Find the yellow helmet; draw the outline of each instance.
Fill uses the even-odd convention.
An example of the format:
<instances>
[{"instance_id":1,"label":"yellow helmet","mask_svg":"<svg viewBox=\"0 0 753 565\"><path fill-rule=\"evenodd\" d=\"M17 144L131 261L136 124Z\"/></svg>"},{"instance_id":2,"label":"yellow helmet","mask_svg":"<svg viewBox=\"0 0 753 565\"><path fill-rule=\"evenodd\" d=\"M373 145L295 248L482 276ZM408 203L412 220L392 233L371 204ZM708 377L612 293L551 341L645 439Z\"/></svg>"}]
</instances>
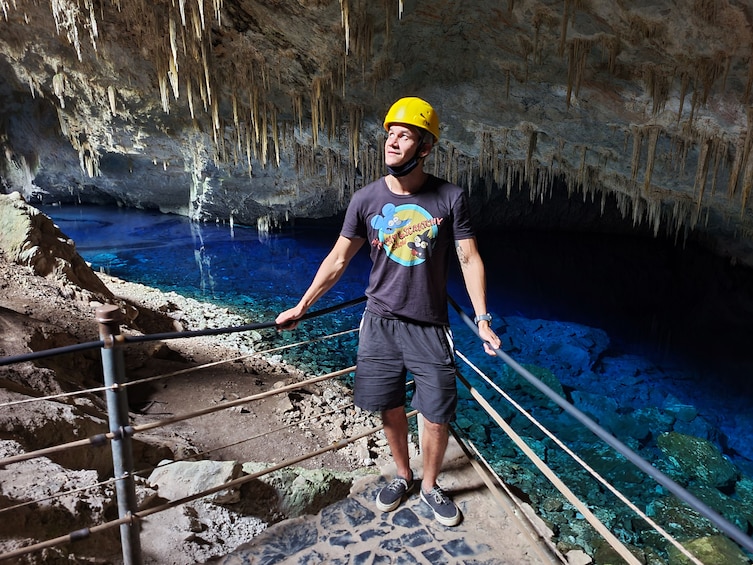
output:
<instances>
[{"instance_id":1,"label":"yellow helmet","mask_svg":"<svg viewBox=\"0 0 753 565\"><path fill-rule=\"evenodd\" d=\"M391 106L384 120L384 128L389 130L389 125L393 123L401 123L415 126L429 131L434 137L435 143L439 138L439 120L438 116L430 104L422 99L417 97L406 97L398 100Z\"/></svg>"}]
</instances>

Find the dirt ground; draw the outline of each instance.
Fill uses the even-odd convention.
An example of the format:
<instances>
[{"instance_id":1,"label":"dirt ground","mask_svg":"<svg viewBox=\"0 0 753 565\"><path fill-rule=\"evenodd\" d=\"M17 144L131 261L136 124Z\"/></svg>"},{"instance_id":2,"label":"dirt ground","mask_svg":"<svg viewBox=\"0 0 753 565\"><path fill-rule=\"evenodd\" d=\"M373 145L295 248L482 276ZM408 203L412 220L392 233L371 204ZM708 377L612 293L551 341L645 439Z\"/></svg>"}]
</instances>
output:
<instances>
[{"instance_id":1,"label":"dirt ground","mask_svg":"<svg viewBox=\"0 0 753 565\"><path fill-rule=\"evenodd\" d=\"M306 379L305 375L283 364L271 364L261 357L245 354L234 349L232 336L223 340L215 337L196 337L125 346L127 379L131 381L178 373L168 377L129 389L129 400L135 424L172 418L251 396ZM330 441L325 428L314 422L295 424L296 406L290 401L313 395L337 395L347 401L348 390L339 384L308 385L295 393L271 396L169 426L171 432L212 459L269 462L277 462L321 449ZM28 268L0 261L0 307L6 315L0 317L1 330L0 345L3 355L26 353L25 343L32 343L35 350L65 345L67 341L92 341L98 339L95 311L98 301L88 302L82 293L56 281L34 275ZM98 275L117 298L127 304L126 310L136 317L122 328L123 334L145 334L197 329L211 321L223 328L248 322L220 308L107 276ZM299 466L350 471L355 463L343 451L325 453ZM47 342L40 338L37 321L49 324Z\"/></svg>"}]
</instances>

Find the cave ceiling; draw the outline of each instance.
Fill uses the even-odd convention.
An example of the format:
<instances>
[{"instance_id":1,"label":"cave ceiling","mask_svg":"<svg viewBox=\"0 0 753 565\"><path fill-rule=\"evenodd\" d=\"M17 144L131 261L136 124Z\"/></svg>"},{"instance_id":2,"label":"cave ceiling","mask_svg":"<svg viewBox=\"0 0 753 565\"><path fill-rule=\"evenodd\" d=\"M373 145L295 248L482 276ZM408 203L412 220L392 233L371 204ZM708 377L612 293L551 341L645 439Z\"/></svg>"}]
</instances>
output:
<instances>
[{"instance_id":1,"label":"cave ceiling","mask_svg":"<svg viewBox=\"0 0 753 565\"><path fill-rule=\"evenodd\" d=\"M475 199L502 201L511 194L524 194L529 202L542 204L553 198L588 201L654 233L685 237L690 233L703 234L726 255L753 265L751 89L753 85L753 0L537 0L397 2L390 0L0 0L0 191L20 191L30 202L109 202L184 214L198 220L282 223L294 217L326 218L342 210L353 191L382 174L383 114L399 96L418 95L434 104L441 119L441 140L427 168L467 188Z\"/></svg>"}]
</instances>

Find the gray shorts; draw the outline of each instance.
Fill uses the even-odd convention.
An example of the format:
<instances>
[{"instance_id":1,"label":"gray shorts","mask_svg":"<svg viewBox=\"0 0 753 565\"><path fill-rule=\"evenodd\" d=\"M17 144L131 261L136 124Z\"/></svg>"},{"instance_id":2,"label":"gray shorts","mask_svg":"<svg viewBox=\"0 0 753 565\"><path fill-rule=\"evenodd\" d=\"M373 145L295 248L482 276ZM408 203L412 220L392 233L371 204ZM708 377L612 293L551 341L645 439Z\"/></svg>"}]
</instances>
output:
<instances>
[{"instance_id":1,"label":"gray shorts","mask_svg":"<svg viewBox=\"0 0 753 565\"><path fill-rule=\"evenodd\" d=\"M448 423L454 420L457 403L456 371L451 333L448 327L419 324L377 316L366 310L361 322L354 389L354 401L357 407L370 411L381 411L403 406L406 399L406 376L409 371L415 382L415 391L410 405L432 423Z\"/></svg>"}]
</instances>

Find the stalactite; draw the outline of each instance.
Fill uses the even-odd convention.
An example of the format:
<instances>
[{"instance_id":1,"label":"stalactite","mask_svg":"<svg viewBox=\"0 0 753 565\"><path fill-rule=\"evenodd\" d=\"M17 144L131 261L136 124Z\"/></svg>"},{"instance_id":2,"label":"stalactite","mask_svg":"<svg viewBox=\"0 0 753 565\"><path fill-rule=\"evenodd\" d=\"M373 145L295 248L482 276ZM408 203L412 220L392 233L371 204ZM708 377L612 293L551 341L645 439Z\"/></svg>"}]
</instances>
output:
<instances>
[{"instance_id":1,"label":"stalactite","mask_svg":"<svg viewBox=\"0 0 753 565\"><path fill-rule=\"evenodd\" d=\"M735 154L729 180L727 191L728 198L732 198L736 191L739 181L739 177L742 170L747 167L747 163L751 161L750 156L751 148L753 145L753 107L749 107L747 111L747 128L743 137L741 137L736 145Z\"/></svg>"},{"instance_id":2,"label":"stalactite","mask_svg":"<svg viewBox=\"0 0 753 565\"><path fill-rule=\"evenodd\" d=\"M351 162L357 167L359 166L359 147L360 141L359 137L362 126L363 109L359 106L349 108L349 130L348 134L349 148L349 154Z\"/></svg>"},{"instance_id":3,"label":"stalactite","mask_svg":"<svg viewBox=\"0 0 753 565\"><path fill-rule=\"evenodd\" d=\"M65 74L63 71L59 71L53 76L52 80L53 92L58 98L61 108L65 108L65 93L67 86L67 82Z\"/></svg>"},{"instance_id":4,"label":"stalactite","mask_svg":"<svg viewBox=\"0 0 753 565\"><path fill-rule=\"evenodd\" d=\"M262 166L265 167L268 161L268 119L267 110L268 109L264 108L261 114L262 121L261 126L261 156Z\"/></svg>"},{"instance_id":5,"label":"stalactite","mask_svg":"<svg viewBox=\"0 0 753 565\"><path fill-rule=\"evenodd\" d=\"M398 19L402 19L402 17L404 9L404 1L402 0L398 0Z\"/></svg>"},{"instance_id":6,"label":"stalactite","mask_svg":"<svg viewBox=\"0 0 753 565\"><path fill-rule=\"evenodd\" d=\"M747 159L745 167L745 173L743 179L741 195L740 214L741 219L745 216L745 212L750 194L753 189L753 159Z\"/></svg>"},{"instance_id":7,"label":"stalactite","mask_svg":"<svg viewBox=\"0 0 753 565\"><path fill-rule=\"evenodd\" d=\"M281 166L280 165L280 141L278 124L278 120L276 108L273 105L271 108L271 118L272 138L274 147L275 155L275 162L277 167Z\"/></svg>"},{"instance_id":8,"label":"stalactite","mask_svg":"<svg viewBox=\"0 0 753 565\"><path fill-rule=\"evenodd\" d=\"M322 86L322 81L320 77L315 77L312 82L311 111L312 144L315 148L318 144L318 135L321 124L321 108Z\"/></svg>"},{"instance_id":9,"label":"stalactite","mask_svg":"<svg viewBox=\"0 0 753 565\"><path fill-rule=\"evenodd\" d=\"M528 183L530 180L530 176L532 172L533 155L536 149L538 132L536 130L532 125L526 124L523 131L528 134L528 145L526 153L525 168L525 174L524 178Z\"/></svg>"},{"instance_id":10,"label":"stalactite","mask_svg":"<svg viewBox=\"0 0 753 565\"><path fill-rule=\"evenodd\" d=\"M168 84L167 75L160 73L158 77L158 83L163 111L169 114L169 103Z\"/></svg>"},{"instance_id":11,"label":"stalactite","mask_svg":"<svg viewBox=\"0 0 753 565\"><path fill-rule=\"evenodd\" d=\"M178 0L180 17L181 17L181 23L184 28L186 25L186 16L185 11L186 3L185 5L186 0Z\"/></svg>"},{"instance_id":12,"label":"stalactite","mask_svg":"<svg viewBox=\"0 0 753 565\"><path fill-rule=\"evenodd\" d=\"M201 24L201 30L202 32L205 28L204 5L204 0L197 0L198 10L198 14ZM199 36L201 32L199 32L195 35Z\"/></svg>"},{"instance_id":13,"label":"stalactite","mask_svg":"<svg viewBox=\"0 0 753 565\"><path fill-rule=\"evenodd\" d=\"M571 97L574 90L576 97L579 92L582 78L585 71L588 56L590 52L593 40L580 38L575 38L568 43L568 62L567 91L566 100L568 109L570 106Z\"/></svg>"},{"instance_id":14,"label":"stalactite","mask_svg":"<svg viewBox=\"0 0 753 565\"><path fill-rule=\"evenodd\" d=\"M192 88L192 82L190 77L186 77L186 90L189 109L192 120L195 120L195 113Z\"/></svg>"},{"instance_id":15,"label":"stalactite","mask_svg":"<svg viewBox=\"0 0 753 565\"><path fill-rule=\"evenodd\" d=\"M678 112L677 123L679 123L681 119L684 106L684 103L687 92L689 86L690 80L688 73L684 72L681 75L681 86L679 99Z\"/></svg>"},{"instance_id":16,"label":"stalactite","mask_svg":"<svg viewBox=\"0 0 753 565\"><path fill-rule=\"evenodd\" d=\"M567 37L567 28L569 21L570 0L564 0L563 13L561 20L560 42L558 52L560 56L564 55L566 45Z\"/></svg>"},{"instance_id":17,"label":"stalactite","mask_svg":"<svg viewBox=\"0 0 753 565\"><path fill-rule=\"evenodd\" d=\"M173 96L176 100L179 98L179 83L178 70L174 59L170 57L168 70L167 72L171 88L172 88Z\"/></svg>"},{"instance_id":18,"label":"stalactite","mask_svg":"<svg viewBox=\"0 0 753 565\"><path fill-rule=\"evenodd\" d=\"M250 177L253 173L251 146L251 133L250 129L245 125L245 149L247 160L247 167Z\"/></svg>"},{"instance_id":19,"label":"stalactite","mask_svg":"<svg viewBox=\"0 0 753 565\"><path fill-rule=\"evenodd\" d=\"M203 67L204 73L204 79L206 91L207 100L210 105L212 105L212 94L210 77L209 68L209 62L206 51L205 45L202 42L201 49L201 63Z\"/></svg>"},{"instance_id":20,"label":"stalactite","mask_svg":"<svg viewBox=\"0 0 753 565\"><path fill-rule=\"evenodd\" d=\"M587 167L586 163L588 148L584 145L581 150L581 159L577 175L577 180L578 184L585 187L586 185L586 175Z\"/></svg>"},{"instance_id":21,"label":"stalactite","mask_svg":"<svg viewBox=\"0 0 753 565\"><path fill-rule=\"evenodd\" d=\"M668 98L671 87L671 80L665 69L659 67L653 64L646 64L641 68L642 79L652 99L652 109L653 115L657 115L664 107Z\"/></svg>"},{"instance_id":22,"label":"stalactite","mask_svg":"<svg viewBox=\"0 0 753 565\"><path fill-rule=\"evenodd\" d=\"M719 177L719 170L722 164L726 161L727 153L727 141L725 137L714 140L713 164L712 179L711 194L713 197L716 193L717 185L717 181Z\"/></svg>"},{"instance_id":23,"label":"stalactite","mask_svg":"<svg viewBox=\"0 0 753 565\"><path fill-rule=\"evenodd\" d=\"M303 99L302 95L297 93L293 95L292 101L293 119L294 123L297 122L299 131L303 132Z\"/></svg>"},{"instance_id":24,"label":"stalactite","mask_svg":"<svg viewBox=\"0 0 753 565\"><path fill-rule=\"evenodd\" d=\"M194 37L201 37L203 32L203 17L202 4L203 0L198 0L199 10L192 10L191 21Z\"/></svg>"},{"instance_id":25,"label":"stalactite","mask_svg":"<svg viewBox=\"0 0 753 565\"><path fill-rule=\"evenodd\" d=\"M631 180L635 182L640 164L640 159L642 148L643 130L637 127L632 128L633 138L633 149L631 159Z\"/></svg>"},{"instance_id":26,"label":"stalactite","mask_svg":"<svg viewBox=\"0 0 753 565\"><path fill-rule=\"evenodd\" d=\"M742 99L742 103L747 105L749 103L751 92L753 89L753 42L750 47L750 53L748 57L748 72L746 84L744 93Z\"/></svg>"},{"instance_id":27,"label":"stalactite","mask_svg":"<svg viewBox=\"0 0 753 565\"><path fill-rule=\"evenodd\" d=\"M233 123L236 130L239 128L239 124L238 103L236 93L234 90L231 95L231 101L233 117Z\"/></svg>"},{"instance_id":28,"label":"stalactite","mask_svg":"<svg viewBox=\"0 0 753 565\"><path fill-rule=\"evenodd\" d=\"M60 108L56 108L57 112L58 121L62 135L66 137L70 137L70 129L68 125L66 117L63 113Z\"/></svg>"},{"instance_id":29,"label":"stalactite","mask_svg":"<svg viewBox=\"0 0 753 565\"><path fill-rule=\"evenodd\" d=\"M115 89L113 85L108 85L107 90L108 99L110 110L113 115L116 114L116 93Z\"/></svg>"},{"instance_id":30,"label":"stalactite","mask_svg":"<svg viewBox=\"0 0 753 565\"><path fill-rule=\"evenodd\" d=\"M348 54L350 47L350 32L349 9L349 0L340 0L341 20L345 35L345 53Z\"/></svg>"},{"instance_id":31,"label":"stalactite","mask_svg":"<svg viewBox=\"0 0 753 565\"><path fill-rule=\"evenodd\" d=\"M692 228L695 223L700 212L705 191L711 155L711 147L712 141L709 139L703 139L700 143L700 148L693 190L694 197L697 203L695 216L691 226Z\"/></svg>"},{"instance_id":32,"label":"stalactite","mask_svg":"<svg viewBox=\"0 0 753 565\"><path fill-rule=\"evenodd\" d=\"M610 35L602 35L599 39L602 49L606 50L608 57L607 56L608 64L608 69L610 73L614 74L616 70L617 60L621 50L621 41L618 36Z\"/></svg>"},{"instance_id":33,"label":"stalactite","mask_svg":"<svg viewBox=\"0 0 753 565\"><path fill-rule=\"evenodd\" d=\"M653 174L656 152L656 148L660 132L660 128L657 126L648 126L648 133L647 160L643 188L643 192L644 196L648 192L651 185L651 179Z\"/></svg>"}]
</instances>

